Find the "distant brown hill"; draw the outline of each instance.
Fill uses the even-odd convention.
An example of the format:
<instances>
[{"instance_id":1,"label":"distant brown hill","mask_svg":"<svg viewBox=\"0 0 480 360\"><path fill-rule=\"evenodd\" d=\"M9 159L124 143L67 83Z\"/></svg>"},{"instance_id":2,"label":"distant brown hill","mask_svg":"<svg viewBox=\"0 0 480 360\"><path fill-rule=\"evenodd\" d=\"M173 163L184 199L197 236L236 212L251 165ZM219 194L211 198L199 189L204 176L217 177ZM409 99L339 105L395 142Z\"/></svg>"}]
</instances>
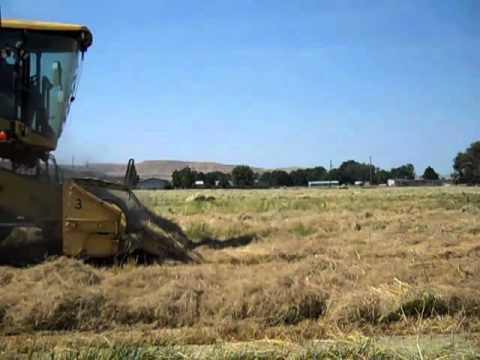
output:
<instances>
[{"instance_id":1,"label":"distant brown hill","mask_svg":"<svg viewBox=\"0 0 480 360\"><path fill-rule=\"evenodd\" d=\"M175 170L179 170L188 167L199 172L205 172L220 171L226 173L231 172L236 165L232 165L213 162L180 161L172 160L148 160L136 163L136 167L140 177L144 179L154 177L154 178L171 179L172 174ZM72 173L72 167L64 166L65 173L85 176L106 178L120 178L125 174L126 164L106 163L92 163L87 165L75 166ZM258 172L263 172L264 170L260 168L253 168Z\"/></svg>"}]
</instances>

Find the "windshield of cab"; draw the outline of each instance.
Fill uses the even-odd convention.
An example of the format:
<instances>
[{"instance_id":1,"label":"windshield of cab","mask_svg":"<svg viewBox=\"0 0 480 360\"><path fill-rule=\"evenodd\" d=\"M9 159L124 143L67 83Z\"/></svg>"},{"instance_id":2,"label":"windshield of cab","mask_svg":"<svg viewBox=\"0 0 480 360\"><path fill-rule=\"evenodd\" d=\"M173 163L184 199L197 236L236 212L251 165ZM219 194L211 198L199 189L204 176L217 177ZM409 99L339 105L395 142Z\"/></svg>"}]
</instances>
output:
<instances>
[{"instance_id":1,"label":"windshield of cab","mask_svg":"<svg viewBox=\"0 0 480 360\"><path fill-rule=\"evenodd\" d=\"M60 136L66 118L77 81L77 72L79 61L79 49L77 39L65 34L35 31L4 30L0 31L0 118L22 121L34 131L41 134Z\"/></svg>"}]
</instances>

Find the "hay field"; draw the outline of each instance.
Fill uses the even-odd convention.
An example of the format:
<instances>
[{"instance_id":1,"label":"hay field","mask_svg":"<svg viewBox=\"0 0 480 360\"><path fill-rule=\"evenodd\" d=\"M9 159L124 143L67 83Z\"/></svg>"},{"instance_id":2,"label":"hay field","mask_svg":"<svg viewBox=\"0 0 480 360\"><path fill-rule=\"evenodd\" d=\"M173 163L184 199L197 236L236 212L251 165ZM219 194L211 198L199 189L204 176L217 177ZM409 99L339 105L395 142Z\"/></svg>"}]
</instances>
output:
<instances>
[{"instance_id":1,"label":"hay field","mask_svg":"<svg viewBox=\"0 0 480 360\"><path fill-rule=\"evenodd\" d=\"M349 189L307 189L232 191L140 191L137 196L154 212L179 224L192 242L192 246L203 259L202 264L183 264L168 262L161 265L142 266L132 263L122 266L100 267L65 258L53 259L39 265L24 269L0 267L0 355L23 353L26 357L36 353L71 359L100 358L98 351L110 351L105 358L130 358L133 350L141 358L181 358L180 354L191 354L192 346L216 344L208 358L286 358L295 354L310 358L314 352L331 355L324 358L396 358L398 343L384 339L443 339L432 356L457 353L456 343L467 342L464 355L474 359L480 328L480 188L446 187L439 188ZM218 349L219 344L256 344L253 350ZM265 341L290 345L272 352L262 351ZM427 359L428 347L424 349L414 341L414 357ZM335 348L325 345L311 349L320 340L334 340ZM349 340L346 353L337 344ZM87 349L83 352L68 352L78 348Z\"/></svg>"}]
</instances>

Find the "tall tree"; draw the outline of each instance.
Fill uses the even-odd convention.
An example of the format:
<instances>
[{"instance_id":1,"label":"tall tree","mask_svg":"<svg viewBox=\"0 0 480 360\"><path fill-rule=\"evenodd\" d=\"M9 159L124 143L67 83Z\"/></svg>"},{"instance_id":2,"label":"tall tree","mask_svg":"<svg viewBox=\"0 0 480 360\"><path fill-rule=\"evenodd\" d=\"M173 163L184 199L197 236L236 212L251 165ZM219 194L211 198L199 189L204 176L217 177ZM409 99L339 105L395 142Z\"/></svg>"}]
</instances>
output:
<instances>
[{"instance_id":1,"label":"tall tree","mask_svg":"<svg viewBox=\"0 0 480 360\"><path fill-rule=\"evenodd\" d=\"M480 141L478 141L473 143L467 148L465 152L459 152L455 158L453 167L455 171L454 175L457 180L462 183L480 183Z\"/></svg>"},{"instance_id":2,"label":"tall tree","mask_svg":"<svg viewBox=\"0 0 480 360\"><path fill-rule=\"evenodd\" d=\"M425 170L423 175L423 179L426 180L438 180L439 178L439 176L437 172L430 166L428 166Z\"/></svg>"},{"instance_id":3,"label":"tall tree","mask_svg":"<svg viewBox=\"0 0 480 360\"><path fill-rule=\"evenodd\" d=\"M213 172L209 172L205 174L204 178L205 184L209 187L216 187L216 186L220 187L225 188L229 186L229 175L225 173L219 171L215 171Z\"/></svg>"},{"instance_id":4,"label":"tall tree","mask_svg":"<svg viewBox=\"0 0 480 360\"><path fill-rule=\"evenodd\" d=\"M388 180L388 179L392 178L391 173L388 171L383 169L377 168L375 174L375 182L378 184L386 184Z\"/></svg>"},{"instance_id":5,"label":"tall tree","mask_svg":"<svg viewBox=\"0 0 480 360\"><path fill-rule=\"evenodd\" d=\"M267 188L272 186L272 172L270 171L266 171L258 175L259 186L262 187Z\"/></svg>"},{"instance_id":6,"label":"tall tree","mask_svg":"<svg viewBox=\"0 0 480 360\"><path fill-rule=\"evenodd\" d=\"M322 166L318 166L307 170L306 169L307 181L319 181L327 179L328 174L326 169Z\"/></svg>"},{"instance_id":7,"label":"tall tree","mask_svg":"<svg viewBox=\"0 0 480 360\"><path fill-rule=\"evenodd\" d=\"M332 181L341 181L342 179L342 174L339 168L332 168L330 171L329 169L326 179Z\"/></svg>"},{"instance_id":8,"label":"tall tree","mask_svg":"<svg viewBox=\"0 0 480 360\"><path fill-rule=\"evenodd\" d=\"M235 186L240 187L252 187L254 184L255 175L253 171L249 166L241 165L240 166L236 166L232 171L232 179Z\"/></svg>"},{"instance_id":9,"label":"tall tree","mask_svg":"<svg viewBox=\"0 0 480 360\"><path fill-rule=\"evenodd\" d=\"M195 181L205 181L205 173L201 172L195 172Z\"/></svg>"},{"instance_id":10,"label":"tall tree","mask_svg":"<svg viewBox=\"0 0 480 360\"><path fill-rule=\"evenodd\" d=\"M371 175L373 181L375 174L375 169L373 166L366 164L357 162L353 160L349 160L342 163L338 170L339 172L339 181L343 183L353 183L356 181L363 181L365 182L370 180Z\"/></svg>"},{"instance_id":11,"label":"tall tree","mask_svg":"<svg viewBox=\"0 0 480 360\"><path fill-rule=\"evenodd\" d=\"M308 170L306 169L298 169L290 172L290 176L292 181L293 186L307 186L308 184Z\"/></svg>"},{"instance_id":12,"label":"tall tree","mask_svg":"<svg viewBox=\"0 0 480 360\"><path fill-rule=\"evenodd\" d=\"M291 178L289 174L285 171L281 170L273 170L271 174L271 185L269 185L273 187L288 186L292 186L293 183Z\"/></svg>"},{"instance_id":13,"label":"tall tree","mask_svg":"<svg viewBox=\"0 0 480 360\"><path fill-rule=\"evenodd\" d=\"M406 179L411 180L415 179L415 169L413 165L411 164L407 164L401 166L397 168L392 168L390 172L393 179Z\"/></svg>"},{"instance_id":14,"label":"tall tree","mask_svg":"<svg viewBox=\"0 0 480 360\"><path fill-rule=\"evenodd\" d=\"M187 167L180 170L175 170L172 175L172 182L174 187L177 188L192 188L194 183L196 174L194 170L193 172L189 167Z\"/></svg>"}]
</instances>

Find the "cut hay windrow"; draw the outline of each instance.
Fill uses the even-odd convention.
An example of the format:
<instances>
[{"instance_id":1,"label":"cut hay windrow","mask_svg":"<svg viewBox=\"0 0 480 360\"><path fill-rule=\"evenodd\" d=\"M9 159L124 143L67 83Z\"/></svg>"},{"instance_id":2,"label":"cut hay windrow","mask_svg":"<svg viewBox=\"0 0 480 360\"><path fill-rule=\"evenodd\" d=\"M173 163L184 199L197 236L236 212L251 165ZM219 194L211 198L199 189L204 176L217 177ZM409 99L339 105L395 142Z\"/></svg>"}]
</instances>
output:
<instances>
[{"instance_id":1,"label":"cut hay windrow","mask_svg":"<svg viewBox=\"0 0 480 360\"><path fill-rule=\"evenodd\" d=\"M0 267L0 332L4 335L50 332L116 333L126 331L162 332L173 343L211 343L217 340L248 341L267 337L297 341L329 337L333 334L398 335L425 333L445 334L453 332L480 333L480 260L477 212L463 211L461 190L476 194L479 189L441 189L346 190L340 191L307 190L215 192L215 201L184 201L192 195L191 191L143 192L139 195L158 217L168 220L167 224L179 224L174 230L152 222L152 231L175 241L178 247L166 246L162 250L172 258L181 258L184 250L195 250L201 261L186 264L178 261L146 266L132 262L105 266L62 257L50 259L44 263L26 268ZM162 207L152 205L157 196Z\"/></svg>"}]
</instances>

